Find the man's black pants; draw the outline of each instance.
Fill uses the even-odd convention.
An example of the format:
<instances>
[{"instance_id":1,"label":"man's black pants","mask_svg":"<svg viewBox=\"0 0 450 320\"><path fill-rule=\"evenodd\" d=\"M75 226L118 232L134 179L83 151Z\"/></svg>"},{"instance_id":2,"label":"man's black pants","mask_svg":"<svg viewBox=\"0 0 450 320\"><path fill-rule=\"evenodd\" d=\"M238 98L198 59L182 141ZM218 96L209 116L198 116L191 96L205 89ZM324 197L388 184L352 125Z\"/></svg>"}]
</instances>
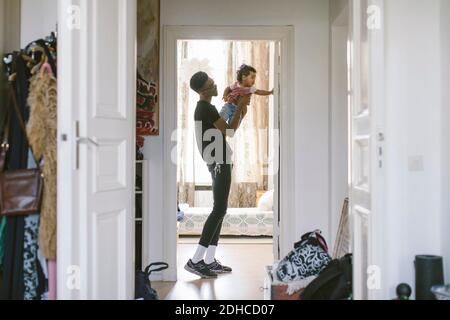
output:
<instances>
[{"instance_id":1,"label":"man's black pants","mask_svg":"<svg viewBox=\"0 0 450 320\"><path fill-rule=\"evenodd\" d=\"M203 230L200 245L204 247L217 246L219 241L223 221L228 209L228 203L231 185L231 180L232 164L214 165L207 165L212 177L212 182L214 201L214 205L213 210L206 222Z\"/></svg>"}]
</instances>

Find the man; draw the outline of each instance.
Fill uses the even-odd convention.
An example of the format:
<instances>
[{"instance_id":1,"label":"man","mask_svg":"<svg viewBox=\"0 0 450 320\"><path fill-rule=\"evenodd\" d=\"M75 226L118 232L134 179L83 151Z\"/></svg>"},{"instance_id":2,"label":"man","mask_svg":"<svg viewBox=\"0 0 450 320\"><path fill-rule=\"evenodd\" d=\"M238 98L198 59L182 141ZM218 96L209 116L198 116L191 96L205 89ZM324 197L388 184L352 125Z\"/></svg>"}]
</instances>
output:
<instances>
[{"instance_id":1,"label":"man","mask_svg":"<svg viewBox=\"0 0 450 320\"><path fill-rule=\"evenodd\" d=\"M194 256L185 266L186 270L203 278L216 278L217 274L233 272L231 268L221 264L215 257L224 218L227 212L231 181L231 173L232 169L231 156L232 152L226 140L226 136L233 136L247 113L247 108L250 103L250 95L240 98L238 102L235 115L229 124L220 116L218 111L211 103L212 97L218 96L217 87L212 79L204 72L198 72L192 77L190 85L192 90L198 93L200 97L195 113L196 133L198 148L211 173L213 185L214 207L205 224L197 251Z\"/></svg>"}]
</instances>

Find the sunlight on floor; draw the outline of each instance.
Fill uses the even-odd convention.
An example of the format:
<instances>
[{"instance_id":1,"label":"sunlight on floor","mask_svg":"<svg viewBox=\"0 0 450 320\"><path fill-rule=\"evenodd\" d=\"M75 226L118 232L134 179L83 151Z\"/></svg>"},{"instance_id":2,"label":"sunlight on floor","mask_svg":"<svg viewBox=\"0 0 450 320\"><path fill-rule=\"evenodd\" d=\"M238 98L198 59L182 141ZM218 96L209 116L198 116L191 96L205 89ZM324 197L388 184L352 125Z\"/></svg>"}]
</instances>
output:
<instances>
[{"instance_id":1,"label":"sunlight on floor","mask_svg":"<svg viewBox=\"0 0 450 320\"><path fill-rule=\"evenodd\" d=\"M196 243L186 244L179 244L178 249L178 273L179 281L174 283L153 282L152 286L157 290L161 300L262 300L264 294L262 288L264 284L265 271L265 267L273 264L273 259L272 244L265 239L261 241L251 241L247 239L243 243L238 244L230 239L225 239L219 246L217 254L220 261L224 264L233 268L233 273L228 275L219 275L218 279L212 280L202 280L184 270L184 265L194 253L196 248Z\"/></svg>"}]
</instances>

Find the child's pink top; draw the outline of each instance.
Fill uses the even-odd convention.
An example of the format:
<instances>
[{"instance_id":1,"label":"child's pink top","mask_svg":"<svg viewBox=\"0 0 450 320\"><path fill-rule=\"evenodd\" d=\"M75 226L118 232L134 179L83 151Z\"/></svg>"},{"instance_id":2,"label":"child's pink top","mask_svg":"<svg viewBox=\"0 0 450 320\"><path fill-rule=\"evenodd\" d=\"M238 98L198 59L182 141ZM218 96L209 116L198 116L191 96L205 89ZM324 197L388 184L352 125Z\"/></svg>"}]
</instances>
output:
<instances>
[{"instance_id":1,"label":"child's pink top","mask_svg":"<svg viewBox=\"0 0 450 320\"><path fill-rule=\"evenodd\" d=\"M228 103L235 104L237 104L238 99L243 96L256 93L257 89L256 87L242 87L237 80L234 84L229 87L232 91L231 93L228 97Z\"/></svg>"}]
</instances>

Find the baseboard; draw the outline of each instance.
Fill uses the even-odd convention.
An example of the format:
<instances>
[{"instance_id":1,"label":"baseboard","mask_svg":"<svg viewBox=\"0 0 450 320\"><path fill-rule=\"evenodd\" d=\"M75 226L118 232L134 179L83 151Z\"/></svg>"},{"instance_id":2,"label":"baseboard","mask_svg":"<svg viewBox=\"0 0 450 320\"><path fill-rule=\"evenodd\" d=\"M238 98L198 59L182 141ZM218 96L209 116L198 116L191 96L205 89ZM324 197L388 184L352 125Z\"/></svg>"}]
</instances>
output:
<instances>
[{"instance_id":1,"label":"baseboard","mask_svg":"<svg viewBox=\"0 0 450 320\"><path fill-rule=\"evenodd\" d=\"M177 272L175 268L169 268L163 272L159 272L151 275L150 277L150 281L159 282L176 282L177 280Z\"/></svg>"},{"instance_id":2,"label":"baseboard","mask_svg":"<svg viewBox=\"0 0 450 320\"><path fill-rule=\"evenodd\" d=\"M154 273L156 274L152 274L149 279L150 279L151 282L159 282L163 281L163 275L160 273Z\"/></svg>"}]
</instances>

